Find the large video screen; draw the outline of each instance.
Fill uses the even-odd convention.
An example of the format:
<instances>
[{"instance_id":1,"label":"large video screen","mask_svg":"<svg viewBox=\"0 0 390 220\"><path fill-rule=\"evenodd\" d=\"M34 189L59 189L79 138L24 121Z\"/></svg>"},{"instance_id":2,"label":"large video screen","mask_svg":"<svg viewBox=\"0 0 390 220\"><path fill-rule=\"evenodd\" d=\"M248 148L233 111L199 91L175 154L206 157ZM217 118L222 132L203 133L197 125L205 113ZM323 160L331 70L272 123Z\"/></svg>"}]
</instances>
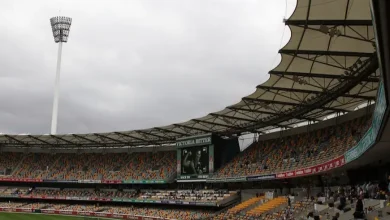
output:
<instances>
[{"instance_id":1,"label":"large video screen","mask_svg":"<svg viewBox=\"0 0 390 220\"><path fill-rule=\"evenodd\" d=\"M179 149L181 150L181 175L198 175L209 174L209 146L198 146L196 147L191 147Z\"/></svg>"},{"instance_id":2,"label":"large video screen","mask_svg":"<svg viewBox=\"0 0 390 220\"><path fill-rule=\"evenodd\" d=\"M187 181L192 180L196 181L200 180L205 181L214 170L214 147L212 144L212 140L211 135L205 135L187 138L178 139L176 143L177 149L177 165L178 181Z\"/></svg>"}]
</instances>

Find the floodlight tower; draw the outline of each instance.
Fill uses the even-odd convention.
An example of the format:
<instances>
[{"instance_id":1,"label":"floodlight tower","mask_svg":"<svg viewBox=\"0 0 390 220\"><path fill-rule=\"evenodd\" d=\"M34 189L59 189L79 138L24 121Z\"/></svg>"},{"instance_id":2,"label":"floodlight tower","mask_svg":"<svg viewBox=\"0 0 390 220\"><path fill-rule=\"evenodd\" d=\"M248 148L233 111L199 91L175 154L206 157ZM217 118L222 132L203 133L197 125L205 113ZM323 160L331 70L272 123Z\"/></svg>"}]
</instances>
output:
<instances>
[{"instance_id":1,"label":"floodlight tower","mask_svg":"<svg viewBox=\"0 0 390 220\"><path fill-rule=\"evenodd\" d=\"M67 42L69 36L70 28L72 21L72 19L68 17L58 16L50 19L53 35L55 43L58 43L59 47L58 48L57 67L56 72L55 87L53 105L52 115L51 130L51 134L56 134L57 130L58 109L59 99L59 94L60 72L61 64L62 44L63 42Z\"/></svg>"}]
</instances>

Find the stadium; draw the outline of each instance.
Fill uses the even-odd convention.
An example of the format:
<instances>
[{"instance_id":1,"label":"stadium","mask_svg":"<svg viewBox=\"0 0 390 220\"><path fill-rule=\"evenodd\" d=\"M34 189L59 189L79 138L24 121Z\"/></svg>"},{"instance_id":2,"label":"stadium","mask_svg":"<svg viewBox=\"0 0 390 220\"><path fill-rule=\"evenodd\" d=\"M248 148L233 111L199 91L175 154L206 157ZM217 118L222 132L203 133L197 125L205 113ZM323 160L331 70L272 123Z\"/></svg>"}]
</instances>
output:
<instances>
[{"instance_id":1,"label":"stadium","mask_svg":"<svg viewBox=\"0 0 390 220\"><path fill-rule=\"evenodd\" d=\"M264 219L268 220L291 219L390 219L390 163L388 145L390 130L388 123L390 87L389 20L389 2L381 0L298 0L294 12L284 23L291 31L291 37L287 44L279 50L282 60L275 68L269 71L269 80L257 86L254 92L222 110L205 116L165 126L127 131L116 131L103 133L22 135L0 134L0 219L206 219L215 220L240 219L245 220ZM239 146L239 137L253 134L253 143L242 152Z\"/></svg>"}]
</instances>

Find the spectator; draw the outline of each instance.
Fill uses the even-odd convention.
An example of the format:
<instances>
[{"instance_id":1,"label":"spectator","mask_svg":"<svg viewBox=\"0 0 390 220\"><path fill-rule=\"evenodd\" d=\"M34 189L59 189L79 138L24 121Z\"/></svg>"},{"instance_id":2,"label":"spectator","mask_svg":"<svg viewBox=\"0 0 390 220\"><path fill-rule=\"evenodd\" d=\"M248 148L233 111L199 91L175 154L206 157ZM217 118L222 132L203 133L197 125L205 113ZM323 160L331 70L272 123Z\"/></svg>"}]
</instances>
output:
<instances>
[{"instance_id":1,"label":"spectator","mask_svg":"<svg viewBox=\"0 0 390 220\"><path fill-rule=\"evenodd\" d=\"M388 192L390 196L390 176L389 174L388 181L389 179L388 188Z\"/></svg>"},{"instance_id":2,"label":"spectator","mask_svg":"<svg viewBox=\"0 0 390 220\"><path fill-rule=\"evenodd\" d=\"M355 210L354 215L353 213L354 218L359 219L363 219L364 217L364 209L363 202L361 198L359 198L356 204Z\"/></svg>"},{"instance_id":3,"label":"spectator","mask_svg":"<svg viewBox=\"0 0 390 220\"><path fill-rule=\"evenodd\" d=\"M341 195L340 198L340 203L338 207L339 210L343 210L346 206L346 197L343 195Z\"/></svg>"},{"instance_id":4,"label":"spectator","mask_svg":"<svg viewBox=\"0 0 390 220\"><path fill-rule=\"evenodd\" d=\"M308 213L307 218L307 220L314 220L314 216L313 212L309 212L311 213Z\"/></svg>"},{"instance_id":5,"label":"spectator","mask_svg":"<svg viewBox=\"0 0 390 220\"><path fill-rule=\"evenodd\" d=\"M291 202L290 195L288 195L287 199L288 197L288 206L291 207Z\"/></svg>"}]
</instances>

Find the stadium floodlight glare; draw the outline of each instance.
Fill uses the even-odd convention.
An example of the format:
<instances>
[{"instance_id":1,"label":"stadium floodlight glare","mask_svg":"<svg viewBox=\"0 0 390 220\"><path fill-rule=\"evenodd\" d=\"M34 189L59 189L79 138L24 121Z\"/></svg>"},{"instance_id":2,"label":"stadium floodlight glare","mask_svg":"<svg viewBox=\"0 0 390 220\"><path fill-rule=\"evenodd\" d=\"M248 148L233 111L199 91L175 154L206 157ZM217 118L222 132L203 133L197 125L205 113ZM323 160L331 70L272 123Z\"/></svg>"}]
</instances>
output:
<instances>
[{"instance_id":1,"label":"stadium floodlight glare","mask_svg":"<svg viewBox=\"0 0 390 220\"><path fill-rule=\"evenodd\" d=\"M54 98L53 103L52 119L51 126L51 134L56 134L57 130L58 107L59 97L59 89L60 73L61 61L62 47L62 43L65 42L65 44L68 40L72 19L68 17L58 16L50 19L53 35L55 43L59 44L58 50L57 65L55 84Z\"/></svg>"}]
</instances>

